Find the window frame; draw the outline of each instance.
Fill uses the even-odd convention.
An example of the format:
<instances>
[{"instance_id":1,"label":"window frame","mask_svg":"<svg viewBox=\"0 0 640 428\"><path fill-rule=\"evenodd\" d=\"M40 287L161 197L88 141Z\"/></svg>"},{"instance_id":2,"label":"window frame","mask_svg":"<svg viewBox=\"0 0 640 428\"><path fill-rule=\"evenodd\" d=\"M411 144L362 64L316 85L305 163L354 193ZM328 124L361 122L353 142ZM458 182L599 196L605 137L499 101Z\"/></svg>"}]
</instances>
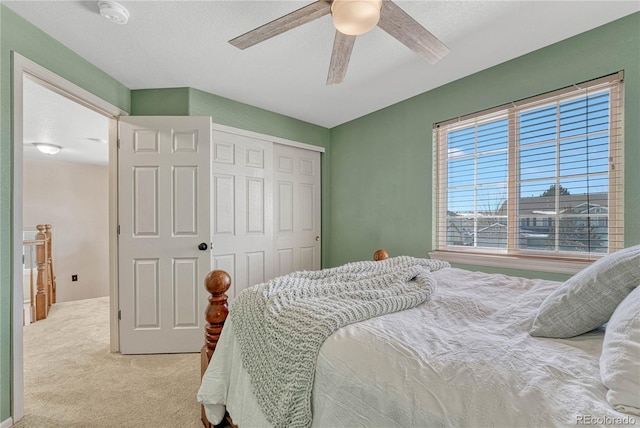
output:
<instances>
[{"instance_id":1,"label":"window frame","mask_svg":"<svg viewBox=\"0 0 640 428\"><path fill-rule=\"evenodd\" d=\"M572 274L605 255L623 247L624 235L624 191L623 187L624 167L624 128L623 71L613 74L486 110L434 124L433 129L433 171L434 189L432 225L434 251L430 252L430 256L455 263L521 269L524 261L528 270ZM517 242L521 219L518 215L519 189L519 165L518 121L521 113L544 106L590 95L605 90L610 90L609 118L610 130L609 134L608 207L608 253L558 251L519 249ZM507 248L472 247L447 245L448 153L447 134L455 130L496 120L502 118L507 119L508 134L507 161ZM558 170L554 179L559 182ZM556 144L560 144L560 140L556 138Z\"/></svg>"}]
</instances>

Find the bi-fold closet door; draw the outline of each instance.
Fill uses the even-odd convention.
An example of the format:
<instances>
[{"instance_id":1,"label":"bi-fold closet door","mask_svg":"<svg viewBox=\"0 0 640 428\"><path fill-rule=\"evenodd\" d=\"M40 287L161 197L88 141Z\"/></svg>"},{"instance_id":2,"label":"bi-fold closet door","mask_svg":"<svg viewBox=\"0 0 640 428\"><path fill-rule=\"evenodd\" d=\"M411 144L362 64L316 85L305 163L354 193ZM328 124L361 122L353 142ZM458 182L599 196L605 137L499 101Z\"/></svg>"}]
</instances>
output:
<instances>
[{"instance_id":1,"label":"bi-fold closet door","mask_svg":"<svg viewBox=\"0 0 640 428\"><path fill-rule=\"evenodd\" d=\"M223 269L231 274L233 284L229 294L232 299L244 288L298 270L314 270L320 268L320 152L276 143L265 139L214 129L212 137L211 198L212 265L214 269Z\"/></svg>"}]
</instances>

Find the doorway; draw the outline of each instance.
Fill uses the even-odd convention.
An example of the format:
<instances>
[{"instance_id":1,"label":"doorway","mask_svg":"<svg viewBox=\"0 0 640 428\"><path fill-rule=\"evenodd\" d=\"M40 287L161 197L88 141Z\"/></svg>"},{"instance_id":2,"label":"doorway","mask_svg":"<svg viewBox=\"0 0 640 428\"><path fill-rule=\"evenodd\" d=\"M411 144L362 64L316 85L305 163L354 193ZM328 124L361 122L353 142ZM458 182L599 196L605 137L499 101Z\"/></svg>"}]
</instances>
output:
<instances>
[{"instance_id":1,"label":"doorway","mask_svg":"<svg viewBox=\"0 0 640 428\"><path fill-rule=\"evenodd\" d=\"M109 262L107 283L110 299L110 351L118 351L117 316L118 299L117 292L117 258L116 231L117 219L116 215L117 185L116 163L117 155L117 118L126 113L85 90L14 52L13 57L13 87L14 105L13 119L14 155L13 159L14 175L13 218L13 287L12 318L12 371L13 421L17 422L24 414L23 318L23 303L24 299L22 253L23 236L24 198L25 181L23 176L25 159L24 146L25 141L24 118L24 93L25 81L28 86L33 82L85 107L103 116L108 124L107 143L108 158L112 160L108 165L108 256Z\"/></svg>"},{"instance_id":2,"label":"doorway","mask_svg":"<svg viewBox=\"0 0 640 428\"><path fill-rule=\"evenodd\" d=\"M109 121L106 117L46 88L27 76L23 85L23 225L26 234L40 224L52 224L51 252L47 255L53 260L53 274L56 278L55 302L64 302L81 300L109 295L108 200L108 181L109 160L108 145ZM28 285L24 283L25 301L32 292L27 295ZM49 300L53 301L53 293L49 292Z\"/></svg>"}]
</instances>

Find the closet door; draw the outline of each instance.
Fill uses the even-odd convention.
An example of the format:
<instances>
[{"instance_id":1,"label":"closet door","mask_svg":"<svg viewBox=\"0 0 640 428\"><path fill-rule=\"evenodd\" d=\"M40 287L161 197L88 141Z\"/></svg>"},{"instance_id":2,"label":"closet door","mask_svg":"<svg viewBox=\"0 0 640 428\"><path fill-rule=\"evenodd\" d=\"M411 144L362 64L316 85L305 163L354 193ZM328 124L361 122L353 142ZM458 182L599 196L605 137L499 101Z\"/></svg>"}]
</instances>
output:
<instances>
[{"instance_id":1,"label":"closet door","mask_svg":"<svg viewBox=\"0 0 640 428\"><path fill-rule=\"evenodd\" d=\"M263 282L273 277L273 162L272 153L273 143L264 140L222 131L214 130L212 140L212 214L213 268L227 271L232 276L232 287L227 294L232 298L248 286Z\"/></svg>"},{"instance_id":2,"label":"closet door","mask_svg":"<svg viewBox=\"0 0 640 428\"><path fill-rule=\"evenodd\" d=\"M276 276L282 275L299 270L320 270L321 197L320 192L320 153L313 151L274 143L274 209L275 221L274 228L275 262Z\"/></svg>"}]
</instances>

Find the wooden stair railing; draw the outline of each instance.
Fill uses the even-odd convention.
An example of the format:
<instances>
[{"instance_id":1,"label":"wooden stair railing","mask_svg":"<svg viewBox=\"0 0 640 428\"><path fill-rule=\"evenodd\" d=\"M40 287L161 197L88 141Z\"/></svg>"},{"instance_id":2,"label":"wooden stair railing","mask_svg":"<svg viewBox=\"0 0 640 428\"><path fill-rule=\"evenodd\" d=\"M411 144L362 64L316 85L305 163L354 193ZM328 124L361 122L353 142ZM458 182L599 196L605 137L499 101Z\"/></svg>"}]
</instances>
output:
<instances>
[{"instance_id":1,"label":"wooden stair railing","mask_svg":"<svg viewBox=\"0 0 640 428\"><path fill-rule=\"evenodd\" d=\"M50 306L56 302L56 285L53 265L52 248L52 226L49 224L41 224L36 226L37 231L33 240L23 240L23 247L29 247L29 289L30 323L47 318ZM34 263L36 271L36 277L34 283ZM35 246L35 261L33 256Z\"/></svg>"},{"instance_id":2,"label":"wooden stair railing","mask_svg":"<svg viewBox=\"0 0 640 428\"><path fill-rule=\"evenodd\" d=\"M53 266L52 241L52 232L51 234L52 224L44 224L45 232L47 251L47 279L48 301L48 307L52 304L56 303L56 287L55 276Z\"/></svg>"},{"instance_id":3,"label":"wooden stair railing","mask_svg":"<svg viewBox=\"0 0 640 428\"><path fill-rule=\"evenodd\" d=\"M35 289L37 276L34 275L34 252L39 246L41 247L45 245L45 241L39 241L35 239L31 240L23 240L23 247L29 247L29 257L24 259L29 261L29 277L28 281L29 285L29 322L27 323L26 313L24 320L24 324L32 323L36 321L36 302L35 297L36 293ZM25 292L24 300L26 301L26 294Z\"/></svg>"},{"instance_id":4,"label":"wooden stair railing","mask_svg":"<svg viewBox=\"0 0 640 428\"><path fill-rule=\"evenodd\" d=\"M47 295L48 287L48 261L47 263L48 256L47 245L44 225L37 225L36 241L43 241L45 245L39 245L36 247L37 285L37 290L35 298L36 310L36 321L44 319L47 317L49 308Z\"/></svg>"}]
</instances>

